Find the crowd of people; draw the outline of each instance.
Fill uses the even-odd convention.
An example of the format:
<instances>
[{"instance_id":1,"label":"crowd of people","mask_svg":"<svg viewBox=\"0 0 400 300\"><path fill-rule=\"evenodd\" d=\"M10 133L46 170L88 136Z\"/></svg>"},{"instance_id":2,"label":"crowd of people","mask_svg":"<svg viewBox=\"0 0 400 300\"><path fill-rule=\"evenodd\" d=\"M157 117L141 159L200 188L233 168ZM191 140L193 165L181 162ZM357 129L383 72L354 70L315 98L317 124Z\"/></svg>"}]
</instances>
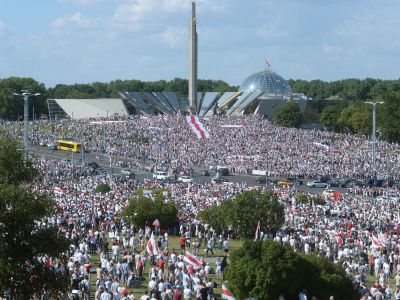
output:
<instances>
[{"instance_id":1,"label":"crowd of people","mask_svg":"<svg viewBox=\"0 0 400 300\"><path fill-rule=\"evenodd\" d=\"M81 292L86 300L93 292L96 299L134 299L128 288L134 288L143 283L145 264L151 264L146 293L139 299L209 299L213 297L214 284L208 275L213 271L220 276L226 263L222 258L229 249L229 231L217 232L207 224L200 224L196 217L201 208L214 205L248 189L247 184L235 184L159 182L155 181L141 182L121 175L99 174L89 165L53 160L41 154L31 157L40 174L35 184L35 190L53 195L58 203L58 213L48 220L43 220L44 224L56 224L72 243L64 260L69 270L73 290ZM313 178L322 174L343 178L363 178L375 175L379 178L390 176L397 180L399 172L399 145L378 141L376 171L371 164L371 144L368 138L322 131L312 131L279 127L259 117L245 116L239 118L217 117L202 120L210 135L209 139L197 139L182 117L155 116L150 118L140 117L119 118L110 123L61 121L51 131L42 129L50 125L45 122L36 125L36 133L31 138L32 142L52 143L61 138L80 141L86 151L102 154L111 154L115 165L137 169L165 169L188 175L194 167L227 166L232 173L249 174L254 170L268 170L272 177L303 176ZM279 200L285 207L285 224L274 237L268 232L261 232L259 239L271 239L290 245L295 251L307 253L313 251L339 264L354 281L361 297L378 299L380 293L390 299L400 299L400 205L389 196L400 193L396 185L384 189L357 187L340 195L339 199L326 197L326 204L306 204L296 201L298 190L294 187L275 187ZM140 188L152 189L161 187L172 192L164 196L166 201L173 201L179 210L182 225L169 232L183 236L182 249L170 249L168 232L162 232L155 238L160 252L152 258L146 251L147 242L151 237L151 228L138 228L125 224L120 214L129 201L138 197L134 192ZM203 258L198 269L185 263L185 247L190 247L190 251L200 256L212 253L216 246L221 250L215 264ZM94 193L100 183L110 185L111 191L104 194ZM93 265L91 257L95 253L100 255L100 265ZM367 286L367 276L372 276L376 282L371 286ZM90 286L90 276L96 276L96 286ZM224 125L241 125L236 127L228 127ZM198 249L208 249L206 254ZM395 279L395 285L391 285L391 279ZM61 262L53 261L54 267Z\"/></svg>"}]
</instances>

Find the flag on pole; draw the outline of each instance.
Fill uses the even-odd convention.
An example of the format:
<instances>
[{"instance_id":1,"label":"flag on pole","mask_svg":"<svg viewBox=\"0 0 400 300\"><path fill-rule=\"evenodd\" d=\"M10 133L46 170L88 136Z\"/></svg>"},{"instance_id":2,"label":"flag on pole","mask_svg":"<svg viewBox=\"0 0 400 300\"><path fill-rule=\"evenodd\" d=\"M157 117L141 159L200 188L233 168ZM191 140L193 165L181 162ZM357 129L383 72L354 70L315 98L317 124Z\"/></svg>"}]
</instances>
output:
<instances>
[{"instance_id":1,"label":"flag on pole","mask_svg":"<svg viewBox=\"0 0 400 300\"><path fill-rule=\"evenodd\" d=\"M191 253L187 251L185 252L184 261L187 263L195 267L202 267L203 265L202 261L197 258L196 256Z\"/></svg>"},{"instance_id":2,"label":"flag on pole","mask_svg":"<svg viewBox=\"0 0 400 300\"><path fill-rule=\"evenodd\" d=\"M202 138L204 139L209 138L209 134L207 130L206 130L204 126L200 121L198 117L199 116L195 116L191 115L192 116L187 116L186 119L187 123L188 123L192 130L200 140Z\"/></svg>"},{"instance_id":3,"label":"flag on pole","mask_svg":"<svg viewBox=\"0 0 400 300\"><path fill-rule=\"evenodd\" d=\"M265 56L264 61L265 65L270 68L271 66L269 61Z\"/></svg>"},{"instance_id":4,"label":"flag on pole","mask_svg":"<svg viewBox=\"0 0 400 300\"><path fill-rule=\"evenodd\" d=\"M225 284L222 284L221 293L222 299L231 300L235 300L235 298L232 293L228 290Z\"/></svg>"},{"instance_id":5,"label":"flag on pole","mask_svg":"<svg viewBox=\"0 0 400 300\"><path fill-rule=\"evenodd\" d=\"M152 232L151 236L148 242L147 241L147 245L146 249L150 256L157 256L158 254L158 252L156 243L153 232Z\"/></svg>"},{"instance_id":6,"label":"flag on pole","mask_svg":"<svg viewBox=\"0 0 400 300\"><path fill-rule=\"evenodd\" d=\"M259 236L260 232L260 221L258 221L255 233L255 240L257 240Z\"/></svg>"}]
</instances>

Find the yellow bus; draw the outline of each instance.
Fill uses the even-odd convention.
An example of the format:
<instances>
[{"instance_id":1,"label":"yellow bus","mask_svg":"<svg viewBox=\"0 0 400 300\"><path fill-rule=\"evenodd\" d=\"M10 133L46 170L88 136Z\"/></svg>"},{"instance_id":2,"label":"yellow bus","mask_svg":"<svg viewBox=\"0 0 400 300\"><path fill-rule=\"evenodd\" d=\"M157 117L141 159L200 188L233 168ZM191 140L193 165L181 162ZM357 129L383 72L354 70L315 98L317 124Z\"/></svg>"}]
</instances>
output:
<instances>
[{"instance_id":1,"label":"yellow bus","mask_svg":"<svg viewBox=\"0 0 400 300\"><path fill-rule=\"evenodd\" d=\"M57 149L60 150L75 152L79 152L81 147L81 144L77 142L71 141L62 140L58 140L57 143Z\"/></svg>"}]
</instances>

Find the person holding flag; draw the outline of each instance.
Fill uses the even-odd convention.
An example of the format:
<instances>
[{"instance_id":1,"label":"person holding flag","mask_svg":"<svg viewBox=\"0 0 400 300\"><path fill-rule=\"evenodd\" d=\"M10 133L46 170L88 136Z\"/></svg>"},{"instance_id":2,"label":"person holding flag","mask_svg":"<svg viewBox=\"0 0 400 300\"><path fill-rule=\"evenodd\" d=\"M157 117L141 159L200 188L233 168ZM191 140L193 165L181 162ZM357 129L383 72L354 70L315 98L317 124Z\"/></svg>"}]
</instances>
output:
<instances>
[{"instance_id":1,"label":"person holding flag","mask_svg":"<svg viewBox=\"0 0 400 300\"><path fill-rule=\"evenodd\" d=\"M158 255L158 251L156 242L154 237L154 233L152 231L150 238L147 243L146 249L150 257L150 261L152 265L153 265L155 261L155 257Z\"/></svg>"}]
</instances>

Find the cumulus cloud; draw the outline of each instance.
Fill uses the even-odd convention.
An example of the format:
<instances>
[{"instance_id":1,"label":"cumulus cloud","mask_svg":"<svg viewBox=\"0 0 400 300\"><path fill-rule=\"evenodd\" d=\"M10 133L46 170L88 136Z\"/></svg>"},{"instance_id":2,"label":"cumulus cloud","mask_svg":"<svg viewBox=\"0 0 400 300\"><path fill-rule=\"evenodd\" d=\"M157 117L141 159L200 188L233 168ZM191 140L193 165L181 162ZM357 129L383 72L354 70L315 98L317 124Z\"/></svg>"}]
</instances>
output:
<instances>
[{"instance_id":1,"label":"cumulus cloud","mask_svg":"<svg viewBox=\"0 0 400 300\"><path fill-rule=\"evenodd\" d=\"M51 24L53 28L58 29L67 27L74 28L92 28L95 26L95 22L92 20L86 17L79 12L75 12L75 13L56 18Z\"/></svg>"},{"instance_id":2,"label":"cumulus cloud","mask_svg":"<svg viewBox=\"0 0 400 300\"><path fill-rule=\"evenodd\" d=\"M183 42L181 41L186 41L185 37L186 33L186 29L181 27L179 27L167 26L166 30L161 34L161 37L164 43L165 42L169 47L173 48L177 47Z\"/></svg>"}]
</instances>

